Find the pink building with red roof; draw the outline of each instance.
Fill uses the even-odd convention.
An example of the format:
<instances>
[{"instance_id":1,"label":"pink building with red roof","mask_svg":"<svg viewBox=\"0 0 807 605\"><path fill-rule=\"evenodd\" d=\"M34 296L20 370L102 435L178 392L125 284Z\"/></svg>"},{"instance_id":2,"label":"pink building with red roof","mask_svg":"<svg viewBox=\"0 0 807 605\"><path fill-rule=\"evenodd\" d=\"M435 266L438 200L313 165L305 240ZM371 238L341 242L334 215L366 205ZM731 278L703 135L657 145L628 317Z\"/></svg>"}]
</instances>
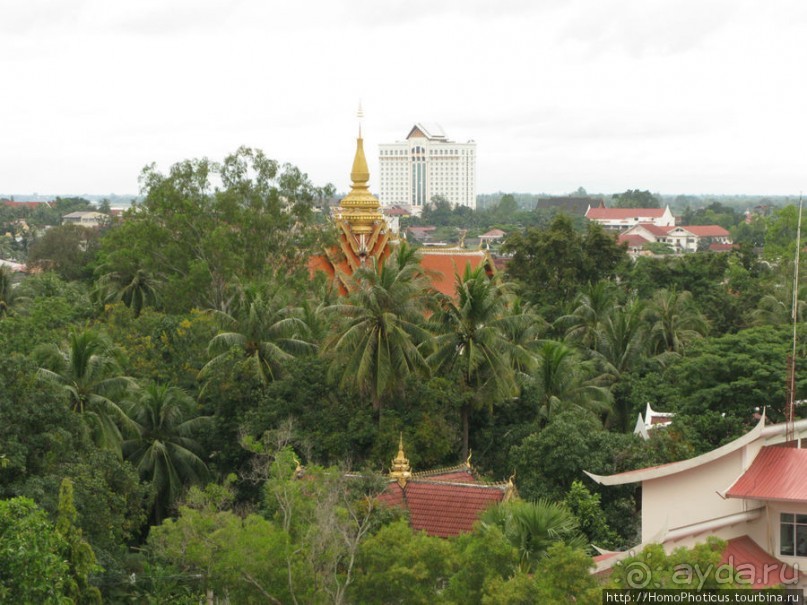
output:
<instances>
[{"instance_id":1,"label":"pink building with red roof","mask_svg":"<svg viewBox=\"0 0 807 605\"><path fill-rule=\"evenodd\" d=\"M807 587L807 577L798 571L807 567L807 430L807 419L794 422L789 440L786 424L766 425L764 414L754 429L726 445L691 459L607 476L589 475L596 483L607 486L637 483L641 484L642 530L641 543L628 551L637 552L649 543L661 543L669 552L681 546L690 547L714 535L728 542L722 557L755 587L771 586L783 583ZM605 572L628 554L611 552L597 558L597 573Z\"/></svg>"}]
</instances>

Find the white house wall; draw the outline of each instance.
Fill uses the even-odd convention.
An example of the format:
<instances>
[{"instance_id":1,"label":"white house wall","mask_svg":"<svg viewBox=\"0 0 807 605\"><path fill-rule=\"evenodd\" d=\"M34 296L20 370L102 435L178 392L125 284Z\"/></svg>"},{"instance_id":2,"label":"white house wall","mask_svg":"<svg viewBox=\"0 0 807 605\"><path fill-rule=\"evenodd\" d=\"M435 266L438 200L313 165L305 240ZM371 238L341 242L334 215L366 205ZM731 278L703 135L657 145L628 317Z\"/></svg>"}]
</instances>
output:
<instances>
[{"instance_id":1,"label":"white house wall","mask_svg":"<svg viewBox=\"0 0 807 605\"><path fill-rule=\"evenodd\" d=\"M725 499L718 494L717 490L728 488L743 472L743 448L704 465L666 477L644 481L642 485L642 542L651 540L661 532L675 530L679 528L741 512L748 510L741 499Z\"/></svg>"}]
</instances>

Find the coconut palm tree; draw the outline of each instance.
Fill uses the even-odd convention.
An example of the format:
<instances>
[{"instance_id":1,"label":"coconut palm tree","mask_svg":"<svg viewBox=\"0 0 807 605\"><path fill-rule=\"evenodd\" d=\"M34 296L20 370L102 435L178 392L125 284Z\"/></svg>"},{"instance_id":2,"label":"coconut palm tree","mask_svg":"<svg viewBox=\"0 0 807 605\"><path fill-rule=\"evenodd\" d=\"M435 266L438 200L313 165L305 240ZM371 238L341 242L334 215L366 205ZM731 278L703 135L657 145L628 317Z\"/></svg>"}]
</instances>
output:
<instances>
[{"instance_id":1,"label":"coconut palm tree","mask_svg":"<svg viewBox=\"0 0 807 605\"><path fill-rule=\"evenodd\" d=\"M611 282L601 281L594 284L590 284L576 297L572 313L562 316L555 321L556 325L563 329L567 340L588 349L595 349L598 335L603 325L609 318L616 304L616 289Z\"/></svg>"},{"instance_id":2,"label":"coconut palm tree","mask_svg":"<svg viewBox=\"0 0 807 605\"><path fill-rule=\"evenodd\" d=\"M647 325L644 321L645 306L642 301L631 297L625 304L614 309L601 325L596 335L595 350L598 357L604 362L606 371L612 376L613 380L618 380L624 372L632 370L644 357L647 349Z\"/></svg>"},{"instance_id":3,"label":"coconut palm tree","mask_svg":"<svg viewBox=\"0 0 807 605\"><path fill-rule=\"evenodd\" d=\"M95 441L100 446L119 452L122 438L121 430L132 430L136 428L118 403L127 390L136 386L133 380L123 374L120 352L100 333L91 330L75 331L70 332L67 344L61 348L53 344L44 345L34 350L34 357L39 366L38 374L40 378L60 385L68 395L71 409L82 416L87 421Z\"/></svg>"},{"instance_id":4,"label":"coconut palm tree","mask_svg":"<svg viewBox=\"0 0 807 605\"><path fill-rule=\"evenodd\" d=\"M105 274L99 281L98 290L105 293L105 303L120 301L126 306L131 309L135 317L139 316L143 308L149 304L155 305L158 301L158 288L162 282L160 278L142 269L138 268L130 273L122 273L116 272Z\"/></svg>"},{"instance_id":5,"label":"coconut palm tree","mask_svg":"<svg viewBox=\"0 0 807 605\"><path fill-rule=\"evenodd\" d=\"M250 289L240 289L232 312L212 311L223 329L209 342L208 351L213 358L201 369L199 376L204 379L214 369L232 361L231 351L236 351L236 368L248 370L261 383L268 383L276 379L282 370L283 365L295 356L311 353L316 347L306 339L307 327L300 317L300 311L287 303L280 290L267 297L261 291Z\"/></svg>"},{"instance_id":6,"label":"coconut palm tree","mask_svg":"<svg viewBox=\"0 0 807 605\"><path fill-rule=\"evenodd\" d=\"M550 421L553 410L560 405L577 407L601 413L608 409L613 399L610 390L604 386L606 377L598 372L594 361L581 359L576 350L561 342L546 340L537 355L537 369L532 378L532 383L538 394L540 412L546 421Z\"/></svg>"},{"instance_id":7,"label":"coconut palm tree","mask_svg":"<svg viewBox=\"0 0 807 605\"><path fill-rule=\"evenodd\" d=\"M426 375L429 368L419 347L430 336L423 326L426 309L428 281L411 249L403 247L386 260L372 259L371 263L358 269L348 281L349 293L346 298L328 307L327 312L335 321L333 330L326 340L324 348L330 359L330 374L343 388L351 388L369 397L375 410L380 412L384 398L401 386L407 377L414 374Z\"/></svg>"},{"instance_id":8,"label":"coconut palm tree","mask_svg":"<svg viewBox=\"0 0 807 605\"><path fill-rule=\"evenodd\" d=\"M586 538L579 529L579 524L576 518L564 505L542 499L535 502L516 500L504 502L487 510L481 517L483 525L498 527L511 544L519 551L521 569L528 573L533 570L535 563L546 554L548 547L557 542L563 542L572 547L581 548L586 545Z\"/></svg>"},{"instance_id":9,"label":"coconut palm tree","mask_svg":"<svg viewBox=\"0 0 807 605\"><path fill-rule=\"evenodd\" d=\"M122 450L124 455L135 467L144 481L148 481L153 487L155 495L154 510L154 522L159 523L165 513L176 500L186 486L203 481L208 476L208 470L198 453L201 447L191 438L197 430L209 422L209 417L198 416L196 401L176 386L150 384L135 393L125 403L128 414L137 427L137 432L130 438L123 441Z\"/></svg>"},{"instance_id":10,"label":"coconut palm tree","mask_svg":"<svg viewBox=\"0 0 807 605\"><path fill-rule=\"evenodd\" d=\"M793 296L792 287L784 288L780 285L773 288L772 292L761 297L755 310L750 313L753 325L782 325L792 323ZM796 306L798 322L803 322L807 313L807 285L801 285L798 290L798 296Z\"/></svg>"},{"instance_id":11,"label":"coconut palm tree","mask_svg":"<svg viewBox=\"0 0 807 605\"><path fill-rule=\"evenodd\" d=\"M690 292L663 289L655 291L648 306L647 318L651 326L650 333L650 346L653 353L663 356L668 354L683 355L686 349L693 341L702 337L708 331L708 322L694 306Z\"/></svg>"},{"instance_id":12,"label":"coconut palm tree","mask_svg":"<svg viewBox=\"0 0 807 605\"><path fill-rule=\"evenodd\" d=\"M456 299L445 299L432 321L436 335L432 342L433 350L427 359L434 372L457 373L462 387L470 396L461 408L463 441L462 456L467 456L469 444L469 419L472 409L499 402L516 394L518 386L514 369L516 358L521 352L514 346L513 335L530 320L527 314L511 314L509 286L488 277L481 266L474 270L466 266L464 274L456 277Z\"/></svg>"}]
</instances>

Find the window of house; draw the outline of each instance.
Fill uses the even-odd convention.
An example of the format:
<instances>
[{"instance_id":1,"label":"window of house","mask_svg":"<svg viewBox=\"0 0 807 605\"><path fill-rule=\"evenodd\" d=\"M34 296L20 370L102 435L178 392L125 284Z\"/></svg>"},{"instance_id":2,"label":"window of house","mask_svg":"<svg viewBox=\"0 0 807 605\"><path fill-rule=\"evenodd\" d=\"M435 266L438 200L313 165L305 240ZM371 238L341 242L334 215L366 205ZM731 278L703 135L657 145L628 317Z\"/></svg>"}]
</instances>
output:
<instances>
[{"instance_id":1,"label":"window of house","mask_svg":"<svg viewBox=\"0 0 807 605\"><path fill-rule=\"evenodd\" d=\"M780 555L807 557L807 514L780 513Z\"/></svg>"}]
</instances>

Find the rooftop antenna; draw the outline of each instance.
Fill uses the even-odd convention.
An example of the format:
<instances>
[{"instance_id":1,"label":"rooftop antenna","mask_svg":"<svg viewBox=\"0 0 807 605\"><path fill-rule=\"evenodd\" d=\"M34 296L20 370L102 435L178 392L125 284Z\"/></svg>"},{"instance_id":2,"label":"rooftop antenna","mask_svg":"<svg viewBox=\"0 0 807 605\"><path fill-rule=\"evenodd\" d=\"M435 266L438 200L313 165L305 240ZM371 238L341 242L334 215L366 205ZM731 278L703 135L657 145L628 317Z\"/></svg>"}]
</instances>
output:
<instances>
[{"instance_id":1,"label":"rooftop antenna","mask_svg":"<svg viewBox=\"0 0 807 605\"><path fill-rule=\"evenodd\" d=\"M801 225L803 203L801 193L799 199L799 210L797 228L797 243L796 247L793 286L793 292L791 316L793 329L792 336L792 348L787 360L788 370L786 421L786 432L785 443L795 442L795 428L794 424L795 410L796 378L795 380L796 368L797 331L798 317L798 297Z\"/></svg>"}]
</instances>

